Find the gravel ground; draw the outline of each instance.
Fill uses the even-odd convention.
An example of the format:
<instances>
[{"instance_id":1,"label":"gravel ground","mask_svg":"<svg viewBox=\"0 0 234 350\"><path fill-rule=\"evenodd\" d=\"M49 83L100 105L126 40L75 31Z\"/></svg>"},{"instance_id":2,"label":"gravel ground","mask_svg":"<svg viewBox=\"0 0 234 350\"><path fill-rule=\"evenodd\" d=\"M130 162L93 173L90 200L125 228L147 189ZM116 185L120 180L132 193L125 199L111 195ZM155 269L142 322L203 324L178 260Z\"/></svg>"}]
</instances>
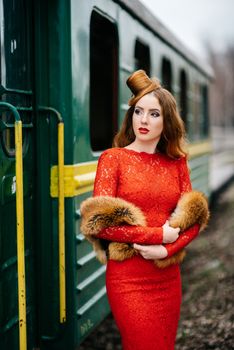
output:
<instances>
[{"instance_id":1,"label":"gravel ground","mask_svg":"<svg viewBox=\"0 0 234 350\"><path fill-rule=\"evenodd\" d=\"M211 217L209 226L187 249L187 256L182 266L183 290L183 299L180 323L177 336L176 346L176 350L204 350L208 349L223 350L229 350L234 349L234 316L233 297L234 275L234 248L232 238L234 231L234 181L216 200L211 210ZM120 336L111 315L97 327L97 328L85 341L78 350L121 350L121 345Z\"/></svg>"}]
</instances>

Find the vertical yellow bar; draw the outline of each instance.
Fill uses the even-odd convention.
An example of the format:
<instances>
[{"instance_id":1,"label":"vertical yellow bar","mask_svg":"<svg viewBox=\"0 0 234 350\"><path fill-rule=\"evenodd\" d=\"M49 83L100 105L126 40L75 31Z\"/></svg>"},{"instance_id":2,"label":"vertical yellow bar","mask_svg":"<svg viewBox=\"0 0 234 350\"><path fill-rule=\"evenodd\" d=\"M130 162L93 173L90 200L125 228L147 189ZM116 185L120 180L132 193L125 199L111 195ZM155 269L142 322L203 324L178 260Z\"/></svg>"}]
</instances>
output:
<instances>
[{"instance_id":1,"label":"vertical yellow bar","mask_svg":"<svg viewBox=\"0 0 234 350\"><path fill-rule=\"evenodd\" d=\"M59 279L60 301L60 323L66 322L66 294L65 271L65 226L64 219L65 221L64 208L64 123L60 122L58 125L58 203L59 209L58 207L59 215Z\"/></svg>"},{"instance_id":2,"label":"vertical yellow bar","mask_svg":"<svg viewBox=\"0 0 234 350\"><path fill-rule=\"evenodd\" d=\"M17 231L17 251L18 273L18 297L19 319L19 336L20 350L26 350L27 348L26 316L26 299L25 276L25 259L24 236L24 218L23 195L23 170L22 147L22 121L15 121L15 134L16 174L16 209Z\"/></svg>"}]
</instances>

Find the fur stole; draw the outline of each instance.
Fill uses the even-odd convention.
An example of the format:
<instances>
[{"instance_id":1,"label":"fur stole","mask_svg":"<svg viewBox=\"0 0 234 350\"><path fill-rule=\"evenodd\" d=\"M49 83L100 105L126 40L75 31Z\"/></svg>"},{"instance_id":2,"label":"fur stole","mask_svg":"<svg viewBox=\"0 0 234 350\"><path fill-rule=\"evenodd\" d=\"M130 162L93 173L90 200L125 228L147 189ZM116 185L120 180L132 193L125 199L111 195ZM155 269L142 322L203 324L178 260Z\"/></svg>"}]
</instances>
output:
<instances>
[{"instance_id":1,"label":"fur stole","mask_svg":"<svg viewBox=\"0 0 234 350\"><path fill-rule=\"evenodd\" d=\"M106 254L103 242L95 236L104 228L112 226L129 225L146 226L146 219L140 208L137 207L133 204L122 199L108 196L98 196L89 198L82 202L80 207L82 216L81 227L81 231L92 244L98 259L102 263L106 263ZM209 217L208 203L204 195L198 191L193 191L183 194L169 220L170 226L175 227L180 227L181 233L198 222L201 232L207 224ZM109 242L108 251L109 258L118 261L122 261L139 253L132 247L132 244L124 243ZM159 268L164 268L170 265L182 262L185 255L185 250L183 249L171 257L154 261Z\"/></svg>"}]
</instances>

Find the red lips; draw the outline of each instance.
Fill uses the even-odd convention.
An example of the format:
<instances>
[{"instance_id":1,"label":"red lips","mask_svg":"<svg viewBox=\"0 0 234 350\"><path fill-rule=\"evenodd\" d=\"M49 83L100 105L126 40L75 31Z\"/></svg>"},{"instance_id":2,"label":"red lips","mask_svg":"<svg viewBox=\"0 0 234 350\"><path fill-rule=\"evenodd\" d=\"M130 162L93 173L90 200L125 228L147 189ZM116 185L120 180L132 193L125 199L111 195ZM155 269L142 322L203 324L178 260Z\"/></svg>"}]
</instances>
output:
<instances>
[{"instance_id":1,"label":"red lips","mask_svg":"<svg viewBox=\"0 0 234 350\"><path fill-rule=\"evenodd\" d=\"M145 134L146 134L150 131L146 128L140 128L138 129L140 133Z\"/></svg>"}]
</instances>

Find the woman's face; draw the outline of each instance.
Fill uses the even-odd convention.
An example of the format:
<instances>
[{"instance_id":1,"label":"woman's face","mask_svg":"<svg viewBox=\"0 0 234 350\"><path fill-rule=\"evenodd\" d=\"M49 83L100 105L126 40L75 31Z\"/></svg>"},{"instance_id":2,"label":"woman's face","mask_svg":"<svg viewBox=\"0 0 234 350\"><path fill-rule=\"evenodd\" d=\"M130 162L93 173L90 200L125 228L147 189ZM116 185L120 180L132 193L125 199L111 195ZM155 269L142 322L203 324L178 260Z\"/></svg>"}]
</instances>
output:
<instances>
[{"instance_id":1,"label":"woman's face","mask_svg":"<svg viewBox=\"0 0 234 350\"><path fill-rule=\"evenodd\" d=\"M162 109L159 103L158 98L151 93L145 95L136 103L132 119L133 128L135 136L136 136L136 140L151 142L155 141L156 143L160 140L161 134L163 130L163 120Z\"/></svg>"}]
</instances>

